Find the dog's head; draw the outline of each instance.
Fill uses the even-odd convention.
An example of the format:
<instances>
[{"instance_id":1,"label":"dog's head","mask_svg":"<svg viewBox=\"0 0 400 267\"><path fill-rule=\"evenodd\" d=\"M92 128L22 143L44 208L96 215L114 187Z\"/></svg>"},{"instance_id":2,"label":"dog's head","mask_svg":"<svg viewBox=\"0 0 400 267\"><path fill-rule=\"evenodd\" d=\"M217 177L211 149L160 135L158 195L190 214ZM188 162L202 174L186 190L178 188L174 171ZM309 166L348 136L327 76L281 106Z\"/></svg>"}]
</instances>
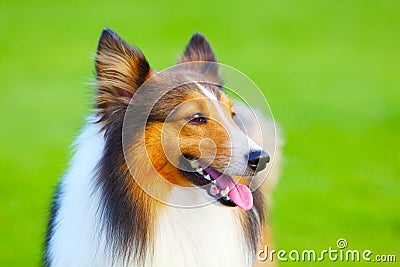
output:
<instances>
[{"instance_id":1,"label":"dog's head","mask_svg":"<svg viewBox=\"0 0 400 267\"><path fill-rule=\"evenodd\" d=\"M96 102L99 115L107 131L123 123L124 117L114 115L122 114L129 110L130 101L135 103L134 117L126 123L133 123L132 129L138 134L131 135L132 140L128 140L128 151L125 155L128 165L132 164L137 176L147 177L150 171L143 159L144 157L159 175L174 185L187 187L200 186L204 187L205 193L214 197L221 203L228 206L238 206L245 210L251 209L254 200L248 186L250 177L265 168L270 159L268 154L242 131L237 123L241 118L235 118L235 111L232 101L224 91L214 53L205 38L198 33L193 36L177 66L160 73L152 70L140 50L130 46L111 30L104 30L100 39L96 59L96 66L98 89ZM146 150L141 150L141 145Z\"/></svg>"}]
</instances>

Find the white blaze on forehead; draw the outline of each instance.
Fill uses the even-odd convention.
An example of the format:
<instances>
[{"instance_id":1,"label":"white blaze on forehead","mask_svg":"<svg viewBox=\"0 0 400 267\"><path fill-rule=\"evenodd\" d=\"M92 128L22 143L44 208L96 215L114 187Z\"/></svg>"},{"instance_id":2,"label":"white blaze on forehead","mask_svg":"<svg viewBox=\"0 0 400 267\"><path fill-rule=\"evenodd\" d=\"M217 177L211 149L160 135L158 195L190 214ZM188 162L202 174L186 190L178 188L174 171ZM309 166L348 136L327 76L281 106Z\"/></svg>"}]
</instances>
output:
<instances>
[{"instance_id":1,"label":"white blaze on forehead","mask_svg":"<svg viewBox=\"0 0 400 267\"><path fill-rule=\"evenodd\" d=\"M197 82L194 82L199 88L205 96L206 96L211 100L217 101L217 99L215 95L211 93L212 92L208 90L203 86Z\"/></svg>"},{"instance_id":2,"label":"white blaze on forehead","mask_svg":"<svg viewBox=\"0 0 400 267\"><path fill-rule=\"evenodd\" d=\"M230 169L234 172L239 170L239 172L243 171L243 168L246 168L247 164L244 160L246 155L248 154L250 150L262 150L262 148L257 144L248 136L240 130L233 126L232 121L228 120L225 114L222 109L220 101L217 98L212 92L197 82L194 82L205 96L212 102L220 116L228 132L231 139L232 147L232 156L231 163L228 169Z\"/></svg>"},{"instance_id":3,"label":"white blaze on forehead","mask_svg":"<svg viewBox=\"0 0 400 267\"><path fill-rule=\"evenodd\" d=\"M221 117L226 126L232 126L232 124L226 117L220 105L220 101L218 101L217 97L209 90L208 90L203 86L197 82L194 82L199 88L204 95L212 101L214 105ZM248 144L251 150L252 149L261 149L261 147L254 142L251 138L247 137ZM230 134L232 134L231 131Z\"/></svg>"},{"instance_id":4,"label":"white blaze on forehead","mask_svg":"<svg viewBox=\"0 0 400 267\"><path fill-rule=\"evenodd\" d=\"M211 100L214 105L216 109L220 115L223 121L227 126L231 124L227 118L226 118L224 113L217 98L212 92L208 90L203 86L197 82L194 82L199 88L201 91L207 98Z\"/></svg>"}]
</instances>

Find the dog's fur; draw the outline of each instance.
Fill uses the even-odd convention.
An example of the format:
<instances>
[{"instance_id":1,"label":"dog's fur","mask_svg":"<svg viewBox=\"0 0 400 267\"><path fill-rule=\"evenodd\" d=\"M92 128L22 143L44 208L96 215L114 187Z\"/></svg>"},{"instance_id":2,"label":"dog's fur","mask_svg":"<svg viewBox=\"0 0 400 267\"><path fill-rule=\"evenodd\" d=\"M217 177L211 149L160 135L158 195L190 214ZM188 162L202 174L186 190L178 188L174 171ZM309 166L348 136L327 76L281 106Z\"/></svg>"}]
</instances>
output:
<instances>
[{"instance_id":1,"label":"dog's fur","mask_svg":"<svg viewBox=\"0 0 400 267\"><path fill-rule=\"evenodd\" d=\"M208 42L199 33L193 36L179 62L179 67L165 77L153 78L159 74L151 68L140 50L130 46L111 30L105 29L101 35L96 56L96 111L87 119L86 124L75 144L75 152L68 171L60 183L53 203L46 240L44 264L50 266L250 266L254 264L257 249L266 242L265 217L264 198L260 188L253 192L254 206L247 212L237 207L228 207L217 202L192 209L172 206L165 204L186 201L190 205L210 198L202 188L198 188L171 161L179 162L179 154L175 151L177 145L181 154L204 159L216 169L235 176L248 176L248 170L239 170L244 164L242 158L234 158L246 152L240 142L249 141L254 148L258 146L239 130L231 116L235 106L221 88L222 82L215 64L207 66L207 62L217 62ZM160 88L167 87L178 76L194 82L180 86L169 91L158 100L152 109L143 128L134 130L126 147L122 140L123 123L132 96L145 108L147 99L151 98ZM187 116L200 112L214 120L208 120L206 124L198 126L187 124ZM211 159L212 149L200 151L204 139L214 141L215 159ZM154 190L162 198L157 200L145 192L144 188ZM151 79L155 81L145 90L138 89ZM139 105L138 113L133 119L143 119ZM160 177L169 183L159 183ZM217 105L210 104L213 97ZM199 61L199 64L186 64ZM162 151L168 151L169 157ZM245 179L239 183L248 183Z\"/></svg>"}]
</instances>

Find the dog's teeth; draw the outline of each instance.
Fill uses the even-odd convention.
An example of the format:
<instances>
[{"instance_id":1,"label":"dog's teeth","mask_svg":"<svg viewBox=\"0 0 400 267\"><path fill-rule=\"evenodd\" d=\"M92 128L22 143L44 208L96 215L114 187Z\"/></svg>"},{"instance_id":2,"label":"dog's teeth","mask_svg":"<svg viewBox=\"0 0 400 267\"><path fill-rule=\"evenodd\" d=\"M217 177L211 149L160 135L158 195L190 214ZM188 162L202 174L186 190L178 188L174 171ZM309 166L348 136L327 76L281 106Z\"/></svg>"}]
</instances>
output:
<instances>
[{"instance_id":1,"label":"dog's teeth","mask_svg":"<svg viewBox=\"0 0 400 267\"><path fill-rule=\"evenodd\" d=\"M196 169L200 167L200 165L198 161L199 160L191 160L190 163L191 167Z\"/></svg>"},{"instance_id":2,"label":"dog's teeth","mask_svg":"<svg viewBox=\"0 0 400 267\"><path fill-rule=\"evenodd\" d=\"M230 198L231 197L227 196L225 197L228 202L230 199Z\"/></svg>"},{"instance_id":3,"label":"dog's teeth","mask_svg":"<svg viewBox=\"0 0 400 267\"><path fill-rule=\"evenodd\" d=\"M223 190L220 191L222 192L220 192L223 197L226 197L228 195L229 191L229 187L227 187Z\"/></svg>"},{"instance_id":4,"label":"dog's teeth","mask_svg":"<svg viewBox=\"0 0 400 267\"><path fill-rule=\"evenodd\" d=\"M209 189L209 193L214 196L218 195L219 191L220 192L219 188L215 185L211 185Z\"/></svg>"},{"instance_id":5,"label":"dog's teeth","mask_svg":"<svg viewBox=\"0 0 400 267\"><path fill-rule=\"evenodd\" d=\"M212 184L216 184L215 185L217 184L215 179L214 181L213 179Z\"/></svg>"},{"instance_id":6,"label":"dog's teeth","mask_svg":"<svg viewBox=\"0 0 400 267\"><path fill-rule=\"evenodd\" d=\"M202 176L204 173L202 168L201 168L196 168L196 172L200 173Z\"/></svg>"},{"instance_id":7,"label":"dog's teeth","mask_svg":"<svg viewBox=\"0 0 400 267\"><path fill-rule=\"evenodd\" d=\"M208 180L211 180L211 178L209 174L205 175L204 174L204 178Z\"/></svg>"}]
</instances>

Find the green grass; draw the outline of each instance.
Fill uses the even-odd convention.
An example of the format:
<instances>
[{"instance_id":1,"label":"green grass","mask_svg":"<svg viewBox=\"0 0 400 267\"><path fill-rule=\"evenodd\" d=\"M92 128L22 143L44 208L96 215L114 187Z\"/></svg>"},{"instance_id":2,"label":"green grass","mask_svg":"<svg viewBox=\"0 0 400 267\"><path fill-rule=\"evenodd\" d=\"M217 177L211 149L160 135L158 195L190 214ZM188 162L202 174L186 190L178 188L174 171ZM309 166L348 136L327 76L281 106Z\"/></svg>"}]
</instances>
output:
<instances>
[{"instance_id":1,"label":"green grass","mask_svg":"<svg viewBox=\"0 0 400 267\"><path fill-rule=\"evenodd\" d=\"M0 216L0 266L33 266L38 264L47 220L47 211L54 186L68 164L69 146L90 108L91 92L87 83L92 78L93 68L92 56L102 27L111 27L129 41L142 49L154 68L162 69L172 64L194 31L199 31L209 39L221 62L237 68L253 79L264 92L276 119L283 129L285 138L283 175L273 197L274 205L270 215L277 247L285 249L324 249L334 245L338 238L346 238L351 249L370 249L375 253L400 255L400 72L400 2L396 1L249 1L202 1L191 3L184 1L176 3L147 1L143 3L100 1L21 1L1 0L0 5ZM324 261L319 266L342 266L346 264ZM314 264L296 262L295 266L309 266ZM388 263L381 266L396 266Z\"/></svg>"}]
</instances>

